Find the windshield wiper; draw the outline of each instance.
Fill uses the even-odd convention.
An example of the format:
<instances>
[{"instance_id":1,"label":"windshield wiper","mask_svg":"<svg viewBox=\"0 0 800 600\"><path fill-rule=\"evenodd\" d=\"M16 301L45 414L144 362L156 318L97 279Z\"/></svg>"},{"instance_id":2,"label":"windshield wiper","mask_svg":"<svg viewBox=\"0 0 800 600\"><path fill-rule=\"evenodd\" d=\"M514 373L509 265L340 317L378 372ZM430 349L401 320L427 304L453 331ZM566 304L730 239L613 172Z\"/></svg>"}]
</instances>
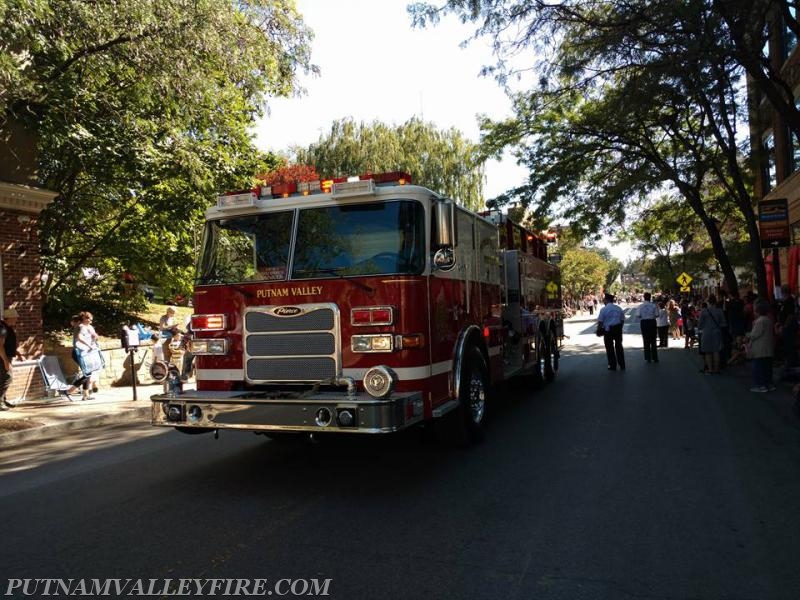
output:
<instances>
[{"instance_id":1,"label":"windshield wiper","mask_svg":"<svg viewBox=\"0 0 800 600\"><path fill-rule=\"evenodd\" d=\"M325 274L332 275L337 278L347 281L372 295L375 290L370 286L364 283L354 279L351 279L342 274L343 267L332 267L330 268L296 269L294 273L303 274Z\"/></svg>"}]
</instances>

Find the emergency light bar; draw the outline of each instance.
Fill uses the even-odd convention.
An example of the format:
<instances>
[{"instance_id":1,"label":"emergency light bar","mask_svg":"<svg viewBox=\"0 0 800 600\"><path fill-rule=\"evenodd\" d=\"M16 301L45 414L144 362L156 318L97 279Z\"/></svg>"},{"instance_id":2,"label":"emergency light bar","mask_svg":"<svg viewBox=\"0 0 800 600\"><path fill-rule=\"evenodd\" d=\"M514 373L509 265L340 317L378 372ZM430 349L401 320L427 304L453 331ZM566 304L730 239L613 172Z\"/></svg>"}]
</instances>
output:
<instances>
[{"instance_id":1,"label":"emergency light bar","mask_svg":"<svg viewBox=\"0 0 800 600\"><path fill-rule=\"evenodd\" d=\"M312 182L298 182L297 187L298 193L301 193L303 195L308 195L314 193L320 193L322 181L314 181Z\"/></svg>"},{"instance_id":2,"label":"emergency light bar","mask_svg":"<svg viewBox=\"0 0 800 600\"><path fill-rule=\"evenodd\" d=\"M349 196L368 195L373 194L375 190L375 182L372 179L364 180L337 182L333 183L331 194L334 198L345 195Z\"/></svg>"},{"instance_id":3,"label":"emergency light bar","mask_svg":"<svg viewBox=\"0 0 800 600\"><path fill-rule=\"evenodd\" d=\"M411 176L407 173L399 171L381 173L370 173L358 176L300 182L291 182L275 183L271 185L263 185L252 190L228 193L217 198L217 207L221 209L234 209L255 206L257 201L276 198L287 198L294 195L306 196L321 193L330 194L334 197L368 195L374 193L377 186L385 184L407 185L411 183Z\"/></svg>"},{"instance_id":4,"label":"emergency light bar","mask_svg":"<svg viewBox=\"0 0 800 600\"><path fill-rule=\"evenodd\" d=\"M272 197L282 197L286 198L297 192L297 185L296 181L291 183L286 183L276 184L272 185Z\"/></svg>"},{"instance_id":5,"label":"emergency light bar","mask_svg":"<svg viewBox=\"0 0 800 600\"><path fill-rule=\"evenodd\" d=\"M237 193L219 196L217 202L217 206L220 208L235 208L253 206L258 196L253 192L245 192L243 193Z\"/></svg>"}]
</instances>

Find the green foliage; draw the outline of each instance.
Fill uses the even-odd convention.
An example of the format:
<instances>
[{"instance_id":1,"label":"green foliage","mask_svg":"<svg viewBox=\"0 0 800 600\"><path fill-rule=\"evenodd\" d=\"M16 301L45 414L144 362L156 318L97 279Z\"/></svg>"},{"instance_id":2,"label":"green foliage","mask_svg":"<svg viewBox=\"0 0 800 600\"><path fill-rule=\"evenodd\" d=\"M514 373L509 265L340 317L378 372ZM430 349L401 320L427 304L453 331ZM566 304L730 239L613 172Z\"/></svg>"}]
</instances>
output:
<instances>
[{"instance_id":1,"label":"green foliage","mask_svg":"<svg viewBox=\"0 0 800 600\"><path fill-rule=\"evenodd\" d=\"M678 251L686 251L698 233L702 233L702 226L694 213L687 211L678 198L667 196L663 196L651 206L642 212L637 220L631 224L625 236L640 253L668 257Z\"/></svg>"},{"instance_id":2,"label":"green foliage","mask_svg":"<svg viewBox=\"0 0 800 600\"><path fill-rule=\"evenodd\" d=\"M662 255L657 255L649 258L645 261L642 271L655 282L657 289L678 291L677 276L684 271L697 279L701 274L709 274L713 265L717 264L713 257L713 253L709 247L702 250L676 254L668 258Z\"/></svg>"},{"instance_id":3,"label":"green foliage","mask_svg":"<svg viewBox=\"0 0 800 600\"><path fill-rule=\"evenodd\" d=\"M619 260L613 257L608 256L603 258L606 260L606 267L607 271L604 284L604 289L610 288L619 278L623 270L623 265Z\"/></svg>"},{"instance_id":4,"label":"green foliage","mask_svg":"<svg viewBox=\"0 0 800 600\"><path fill-rule=\"evenodd\" d=\"M707 232L698 218L681 203L679 198L663 196L647 209L642 212L626 231L625 238L632 242L637 251L649 258L643 266L644 272L658 282L661 289L675 289L677 276L684 271L696 277L702 274L718 276L717 262L710 246ZM747 281L752 279L753 273L746 232L741 214L736 212L725 213L726 203L721 196L723 192L712 188L706 191L706 203L711 214L720 215L720 220L716 221L730 262Z\"/></svg>"},{"instance_id":5,"label":"green foliage","mask_svg":"<svg viewBox=\"0 0 800 600\"><path fill-rule=\"evenodd\" d=\"M581 298L587 295L599 292L606 284L609 271L609 263L596 251L583 248L574 248L564 252L560 265L562 286L572 298Z\"/></svg>"},{"instance_id":6,"label":"green foliage","mask_svg":"<svg viewBox=\"0 0 800 600\"><path fill-rule=\"evenodd\" d=\"M191 287L204 210L219 190L250 186L256 173L269 170L278 160L255 151L248 130L271 95L287 95L295 91L297 70L309 70L309 34L290 0L253 0L230 4L209 0L120 0L109 3L89 3L72 0L6 0L0 6L0 131L6 122L20 122L40 136L40 184L60 194L42 216L42 257L48 276L43 289L50 309L60 313L76 299L85 302L111 302L114 283L124 271L166 290L186 293ZM83 274L86 267L100 274L102 281L90 283Z\"/></svg>"},{"instance_id":7,"label":"green foliage","mask_svg":"<svg viewBox=\"0 0 800 600\"><path fill-rule=\"evenodd\" d=\"M704 228L730 290L736 293L737 281L718 226L720 214L738 213L749 238L750 255L764 293L764 275L746 157L746 122L745 72L759 79L759 86L776 106L780 104L774 97L794 87L777 79L762 56L765 15L776 6L791 24L798 25L786 2L686 0L655 2L644 0L610 3L479 1L448 0L440 7L419 3L409 9L419 26L433 21L450 12L477 24L476 35L490 35L500 58L497 66L487 69L505 83L529 69L539 73L539 80L518 87L523 90L513 95L515 116L505 121L483 121L485 153L495 156L509 146L530 174L527 184L507 192L504 201L516 198L532 207L536 220L546 220L548 214L561 217L586 234L624 225L628 211L646 206L648 195L668 187L676 190L685 209L694 213ZM527 48L541 51L530 54L541 58L533 65L519 63ZM725 191L722 196L709 192L713 186ZM515 64L503 62L515 56ZM798 113L793 105L787 112Z\"/></svg>"},{"instance_id":8,"label":"green foliage","mask_svg":"<svg viewBox=\"0 0 800 600\"><path fill-rule=\"evenodd\" d=\"M413 118L401 125L392 127L377 121L370 124L356 123L351 119L334 121L328 134L320 136L319 140L305 149L294 148L296 162L314 166L319 173L326 177L334 177L392 171L405 171L411 175L413 182L443 194L474 210L483 209L484 162L477 145L468 140L457 130L438 131L433 124Z\"/></svg>"}]
</instances>

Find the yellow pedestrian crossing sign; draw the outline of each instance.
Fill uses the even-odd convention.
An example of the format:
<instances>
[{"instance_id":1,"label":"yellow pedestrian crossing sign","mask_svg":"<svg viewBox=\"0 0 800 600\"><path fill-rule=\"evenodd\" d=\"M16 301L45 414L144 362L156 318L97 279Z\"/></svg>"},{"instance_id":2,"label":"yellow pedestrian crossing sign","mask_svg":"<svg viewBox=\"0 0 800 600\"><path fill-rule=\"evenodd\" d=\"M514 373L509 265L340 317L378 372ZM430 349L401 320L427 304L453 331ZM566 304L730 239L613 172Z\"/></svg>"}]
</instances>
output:
<instances>
[{"instance_id":1,"label":"yellow pedestrian crossing sign","mask_svg":"<svg viewBox=\"0 0 800 600\"><path fill-rule=\"evenodd\" d=\"M676 279L677 283L679 283L682 288L688 288L690 284L693 279L688 273L682 272ZM680 291L689 291L683 289Z\"/></svg>"},{"instance_id":2,"label":"yellow pedestrian crossing sign","mask_svg":"<svg viewBox=\"0 0 800 600\"><path fill-rule=\"evenodd\" d=\"M547 294L548 298L552 299L556 298L557 293L558 289L558 285L553 281L549 281L545 287Z\"/></svg>"}]
</instances>

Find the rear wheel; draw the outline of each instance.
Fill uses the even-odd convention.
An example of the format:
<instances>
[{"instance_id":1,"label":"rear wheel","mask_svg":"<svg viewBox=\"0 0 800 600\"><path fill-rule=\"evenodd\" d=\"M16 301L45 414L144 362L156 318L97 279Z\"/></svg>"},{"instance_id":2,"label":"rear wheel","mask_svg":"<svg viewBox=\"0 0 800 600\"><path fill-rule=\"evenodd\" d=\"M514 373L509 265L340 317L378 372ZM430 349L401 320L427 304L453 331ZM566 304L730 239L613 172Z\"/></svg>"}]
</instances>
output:
<instances>
[{"instance_id":1,"label":"rear wheel","mask_svg":"<svg viewBox=\"0 0 800 600\"><path fill-rule=\"evenodd\" d=\"M537 332L535 346L535 360L530 375L525 377L524 380L529 383L535 389L540 389L544 383L543 355L544 357L546 343L543 335Z\"/></svg>"}]
</instances>

